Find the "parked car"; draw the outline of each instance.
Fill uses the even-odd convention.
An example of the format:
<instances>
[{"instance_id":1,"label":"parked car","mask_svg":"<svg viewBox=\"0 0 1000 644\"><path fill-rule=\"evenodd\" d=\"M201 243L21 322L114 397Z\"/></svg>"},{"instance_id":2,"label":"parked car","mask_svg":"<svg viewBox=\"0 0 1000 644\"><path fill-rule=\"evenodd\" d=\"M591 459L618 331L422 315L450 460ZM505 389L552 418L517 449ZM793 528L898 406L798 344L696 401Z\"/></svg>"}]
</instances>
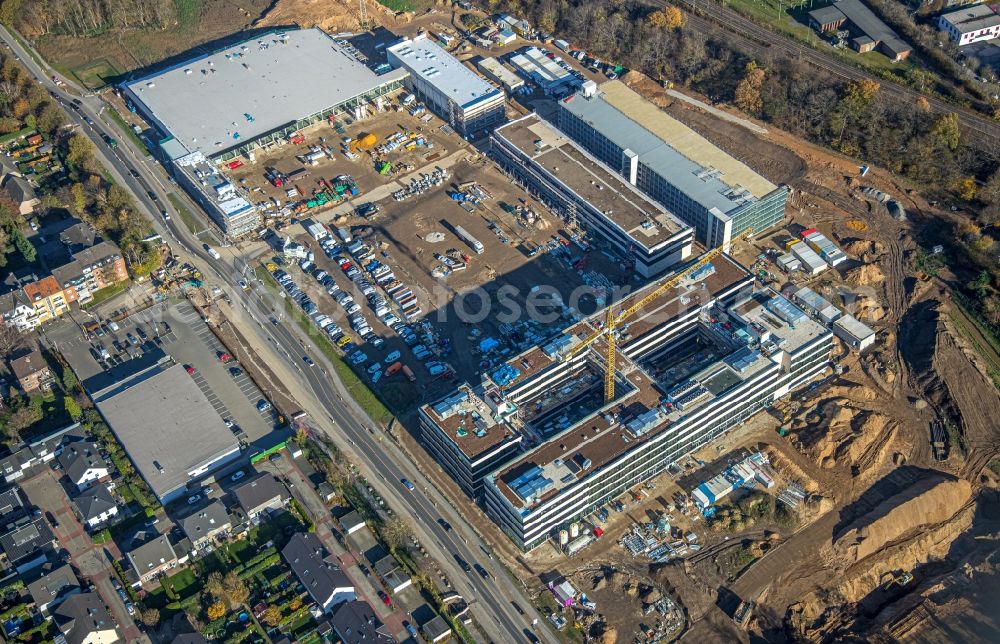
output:
<instances>
[{"instance_id":1,"label":"parked car","mask_svg":"<svg viewBox=\"0 0 1000 644\"><path fill-rule=\"evenodd\" d=\"M238 481L243 478L246 474L245 472L241 470L234 473L234 474L230 476L230 480L236 482L234 481Z\"/></svg>"},{"instance_id":2,"label":"parked car","mask_svg":"<svg viewBox=\"0 0 1000 644\"><path fill-rule=\"evenodd\" d=\"M368 359L366 354L360 351L350 355L349 360L351 364L357 366L364 362Z\"/></svg>"},{"instance_id":3,"label":"parked car","mask_svg":"<svg viewBox=\"0 0 1000 644\"><path fill-rule=\"evenodd\" d=\"M257 410L262 413L271 410L271 405L268 401L264 399L260 399L256 405Z\"/></svg>"},{"instance_id":4,"label":"parked car","mask_svg":"<svg viewBox=\"0 0 1000 644\"><path fill-rule=\"evenodd\" d=\"M391 364L400 358L401 354L398 350L394 350L388 354L384 360L385 364L389 365Z\"/></svg>"},{"instance_id":5,"label":"parked car","mask_svg":"<svg viewBox=\"0 0 1000 644\"><path fill-rule=\"evenodd\" d=\"M379 597L385 605L391 607L392 603L391 598L383 591L379 589L378 594Z\"/></svg>"},{"instance_id":6,"label":"parked car","mask_svg":"<svg viewBox=\"0 0 1000 644\"><path fill-rule=\"evenodd\" d=\"M198 503L201 499L202 498L200 494L196 494L191 496L187 499L187 504L192 505Z\"/></svg>"}]
</instances>

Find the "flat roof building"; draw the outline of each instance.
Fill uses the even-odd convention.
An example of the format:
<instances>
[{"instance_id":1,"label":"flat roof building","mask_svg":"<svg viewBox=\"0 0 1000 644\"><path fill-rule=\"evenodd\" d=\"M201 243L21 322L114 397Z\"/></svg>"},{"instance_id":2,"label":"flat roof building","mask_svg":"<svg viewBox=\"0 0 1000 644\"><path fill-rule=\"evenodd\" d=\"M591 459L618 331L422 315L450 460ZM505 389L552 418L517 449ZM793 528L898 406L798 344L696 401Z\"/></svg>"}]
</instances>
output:
<instances>
[{"instance_id":1,"label":"flat roof building","mask_svg":"<svg viewBox=\"0 0 1000 644\"><path fill-rule=\"evenodd\" d=\"M615 397L607 403L603 396L605 341L603 337L567 360L568 352L593 333L605 316L602 310L484 374L480 386L463 385L441 401L420 408L422 435L433 434L450 452L425 440L445 471L481 498L488 514L519 547L528 551L608 501L666 470L670 464L745 421L778 399L811 381L827 368L833 335L782 296L768 289L755 289L753 275L726 255L719 255L649 303L628 324L628 334L618 339ZM480 454L487 446L509 443L517 448L495 453L494 470L485 476L453 457L453 453ZM614 305L622 310L643 298L656 285L649 285Z\"/></svg>"},{"instance_id":2,"label":"flat roof building","mask_svg":"<svg viewBox=\"0 0 1000 644\"><path fill-rule=\"evenodd\" d=\"M698 239L708 247L724 246L749 228L759 234L783 220L787 189L775 185L715 146L685 125L674 119L616 79L559 101L558 118L559 129L602 162L696 230Z\"/></svg>"},{"instance_id":3,"label":"flat roof building","mask_svg":"<svg viewBox=\"0 0 1000 644\"><path fill-rule=\"evenodd\" d=\"M562 215L571 226L579 224L610 242L634 267L636 273L647 278L661 273L690 257L695 233L693 228L641 193L638 189L536 114L530 114L498 128L491 136L490 152L499 165L529 191Z\"/></svg>"},{"instance_id":4,"label":"flat roof building","mask_svg":"<svg viewBox=\"0 0 1000 644\"><path fill-rule=\"evenodd\" d=\"M491 57L487 57L477 62L477 68L491 80L500 85L510 94L524 86L524 82L519 76L509 69L496 59Z\"/></svg>"},{"instance_id":5,"label":"flat roof building","mask_svg":"<svg viewBox=\"0 0 1000 644\"><path fill-rule=\"evenodd\" d=\"M477 138L506 120L504 92L478 76L425 34L421 34L411 39L406 38L386 48L389 63L395 68L402 68L409 72L406 78L407 86L437 114L446 121L462 135L468 138Z\"/></svg>"},{"instance_id":6,"label":"flat roof building","mask_svg":"<svg viewBox=\"0 0 1000 644\"><path fill-rule=\"evenodd\" d=\"M216 164L241 156L251 156L256 149L284 142L290 134L339 112L349 112L358 106L402 88L407 72L394 69L380 76L359 61L348 47L318 28L271 32L121 84L125 97L161 135L159 154L177 180L209 214L227 236L234 239L259 227L260 215L243 189L233 185L218 171Z\"/></svg>"},{"instance_id":7,"label":"flat roof building","mask_svg":"<svg viewBox=\"0 0 1000 644\"><path fill-rule=\"evenodd\" d=\"M938 30L945 33L959 46L962 46L977 42L989 40L1000 37L1000 13L988 4L969 5L958 10L941 15L938 20Z\"/></svg>"},{"instance_id":8,"label":"flat roof building","mask_svg":"<svg viewBox=\"0 0 1000 644\"><path fill-rule=\"evenodd\" d=\"M205 395L181 365L166 361L149 366L134 374L91 393L97 407L141 474L161 503L166 504L184 495L188 484L204 477L238 457L240 452L239 443Z\"/></svg>"},{"instance_id":9,"label":"flat roof building","mask_svg":"<svg viewBox=\"0 0 1000 644\"><path fill-rule=\"evenodd\" d=\"M368 95L381 95L398 88L406 74L397 70L378 76L332 37L318 27L268 33L123 83L124 96L165 136L172 136L188 153L199 152L211 159L245 155L261 145L280 139L303 126L303 121L318 120Z\"/></svg>"},{"instance_id":10,"label":"flat roof building","mask_svg":"<svg viewBox=\"0 0 1000 644\"><path fill-rule=\"evenodd\" d=\"M509 63L523 76L539 87L547 94L558 94L561 90L566 91L579 84L579 82L569 69L562 67L555 61L547 57L539 48L532 46L524 49L509 57Z\"/></svg>"},{"instance_id":11,"label":"flat roof building","mask_svg":"<svg viewBox=\"0 0 1000 644\"><path fill-rule=\"evenodd\" d=\"M845 314L836 320L833 324L833 333L843 340L850 346L860 352L863 351L873 344L876 338L874 330L859 321L851 315Z\"/></svg>"}]
</instances>

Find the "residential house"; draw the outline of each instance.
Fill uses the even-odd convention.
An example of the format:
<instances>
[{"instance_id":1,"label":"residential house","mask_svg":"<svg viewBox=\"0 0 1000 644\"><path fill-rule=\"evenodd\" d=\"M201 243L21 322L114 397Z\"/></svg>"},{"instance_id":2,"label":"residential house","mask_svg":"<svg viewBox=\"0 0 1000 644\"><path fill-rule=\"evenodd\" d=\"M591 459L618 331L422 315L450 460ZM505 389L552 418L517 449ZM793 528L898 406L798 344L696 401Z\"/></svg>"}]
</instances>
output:
<instances>
[{"instance_id":1,"label":"residential house","mask_svg":"<svg viewBox=\"0 0 1000 644\"><path fill-rule=\"evenodd\" d=\"M132 585L137 587L153 579L178 565L179 560L166 534L157 537L133 549L126 555L137 577L137 581Z\"/></svg>"},{"instance_id":2,"label":"residential house","mask_svg":"<svg viewBox=\"0 0 1000 644\"><path fill-rule=\"evenodd\" d=\"M57 280L51 275L24 286L24 292L34 309L36 321L35 327L57 318L69 310L68 305L63 289Z\"/></svg>"},{"instance_id":3,"label":"residential house","mask_svg":"<svg viewBox=\"0 0 1000 644\"><path fill-rule=\"evenodd\" d=\"M117 504L111 494L106 485L93 485L73 500L84 524L91 530L102 526L110 522L119 512Z\"/></svg>"},{"instance_id":4,"label":"residential house","mask_svg":"<svg viewBox=\"0 0 1000 644\"><path fill-rule=\"evenodd\" d=\"M98 445L90 441L82 441L66 446L58 457L58 461L66 475L79 491L83 491L99 481L109 479L109 468L107 462L100 454Z\"/></svg>"},{"instance_id":5,"label":"residential house","mask_svg":"<svg viewBox=\"0 0 1000 644\"><path fill-rule=\"evenodd\" d=\"M26 514L29 510L19 487L13 485L0 492L0 517L13 517L19 515Z\"/></svg>"},{"instance_id":6,"label":"residential house","mask_svg":"<svg viewBox=\"0 0 1000 644\"><path fill-rule=\"evenodd\" d=\"M97 237L95 229L86 222L79 222L67 228L59 233L59 239L67 248L68 252L72 254L79 251L94 245L96 241Z\"/></svg>"},{"instance_id":7,"label":"residential house","mask_svg":"<svg viewBox=\"0 0 1000 644\"><path fill-rule=\"evenodd\" d=\"M353 600L356 596L354 586L350 579L336 566L331 561L335 558L327 552L316 535L311 533L296 533L281 552L283 558L289 565L297 579L302 583L313 600L326 612L339 603Z\"/></svg>"},{"instance_id":8,"label":"residential house","mask_svg":"<svg viewBox=\"0 0 1000 644\"><path fill-rule=\"evenodd\" d=\"M46 564L47 569L43 571L42 575L27 585L27 590L33 601L38 611L44 615L48 615L51 611L69 596L81 592L81 584L69 564L64 564L57 566Z\"/></svg>"},{"instance_id":9,"label":"residential house","mask_svg":"<svg viewBox=\"0 0 1000 644\"><path fill-rule=\"evenodd\" d=\"M53 618L62 635L56 638L56 644L113 644L121 640L112 617L98 594L94 592L72 594L53 610Z\"/></svg>"},{"instance_id":10,"label":"residential house","mask_svg":"<svg viewBox=\"0 0 1000 644\"><path fill-rule=\"evenodd\" d=\"M243 484L235 488L232 492L239 505L247 516L251 520L265 512L277 510L283 507L290 499L287 488L282 484L270 473L261 472Z\"/></svg>"},{"instance_id":11,"label":"residential house","mask_svg":"<svg viewBox=\"0 0 1000 644\"><path fill-rule=\"evenodd\" d=\"M33 214L37 206L41 203L37 196L33 187L26 179L18 174L11 174L4 178L0 185L17 207L20 214L26 216Z\"/></svg>"},{"instance_id":12,"label":"residential house","mask_svg":"<svg viewBox=\"0 0 1000 644\"><path fill-rule=\"evenodd\" d=\"M197 550L208 544L221 535L225 534L233 527L228 513L225 506L217 500L200 510L180 520L180 527L191 543L193 548Z\"/></svg>"},{"instance_id":13,"label":"residential house","mask_svg":"<svg viewBox=\"0 0 1000 644\"><path fill-rule=\"evenodd\" d=\"M53 270L52 275L64 290L67 301L84 304L93 299L95 293L101 289L127 281L128 273L125 261L118 247L110 241L102 241L73 254L71 261Z\"/></svg>"},{"instance_id":14,"label":"residential house","mask_svg":"<svg viewBox=\"0 0 1000 644\"><path fill-rule=\"evenodd\" d=\"M13 447L10 452L0 457L0 474L6 483L11 483L22 477L33 467L53 460L63 447L67 444L85 439L85 435L79 423L73 423L36 438L30 442L25 442Z\"/></svg>"},{"instance_id":15,"label":"residential house","mask_svg":"<svg viewBox=\"0 0 1000 644\"><path fill-rule=\"evenodd\" d=\"M372 606L363 600L352 600L340 604L333 609L331 616L330 623L337 638L346 644L367 644L390 643L395 641L387 631L384 625L378 618Z\"/></svg>"},{"instance_id":16,"label":"residential house","mask_svg":"<svg viewBox=\"0 0 1000 644\"><path fill-rule=\"evenodd\" d=\"M48 391L54 382L54 378L47 362L44 358L39 348L36 347L29 353L10 361L10 368L18 382L19 386L27 395L38 391Z\"/></svg>"},{"instance_id":17,"label":"residential house","mask_svg":"<svg viewBox=\"0 0 1000 644\"><path fill-rule=\"evenodd\" d=\"M29 331L38 326L36 311L31 301L22 289L17 289L0 295L0 314L3 318L4 323L23 332Z\"/></svg>"},{"instance_id":18,"label":"residential house","mask_svg":"<svg viewBox=\"0 0 1000 644\"><path fill-rule=\"evenodd\" d=\"M171 642L171 644L208 644L208 640L204 636L199 633L189 633L176 636Z\"/></svg>"},{"instance_id":19,"label":"residential house","mask_svg":"<svg viewBox=\"0 0 1000 644\"><path fill-rule=\"evenodd\" d=\"M53 550L54 537L48 524L42 516L25 515L19 512L20 516L16 518L2 517L3 526L0 532L0 548L5 556L8 563L15 568L17 572L22 574L44 564Z\"/></svg>"}]
</instances>

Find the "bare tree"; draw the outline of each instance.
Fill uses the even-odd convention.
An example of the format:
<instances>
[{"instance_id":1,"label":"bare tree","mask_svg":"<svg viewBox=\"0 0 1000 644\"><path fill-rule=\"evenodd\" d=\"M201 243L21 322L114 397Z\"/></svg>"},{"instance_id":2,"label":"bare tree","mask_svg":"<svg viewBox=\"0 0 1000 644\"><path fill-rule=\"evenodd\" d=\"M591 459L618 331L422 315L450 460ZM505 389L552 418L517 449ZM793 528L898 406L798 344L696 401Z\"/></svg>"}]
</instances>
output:
<instances>
[{"instance_id":1,"label":"bare tree","mask_svg":"<svg viewBox=\"0 0 1000 644\"><path fill-rule=\"evenodd\" d=\"M0 319L0 357L6 360L11 354L22 346L24 338L23 333L17 327Z\"/></svg>"}]
</instances>

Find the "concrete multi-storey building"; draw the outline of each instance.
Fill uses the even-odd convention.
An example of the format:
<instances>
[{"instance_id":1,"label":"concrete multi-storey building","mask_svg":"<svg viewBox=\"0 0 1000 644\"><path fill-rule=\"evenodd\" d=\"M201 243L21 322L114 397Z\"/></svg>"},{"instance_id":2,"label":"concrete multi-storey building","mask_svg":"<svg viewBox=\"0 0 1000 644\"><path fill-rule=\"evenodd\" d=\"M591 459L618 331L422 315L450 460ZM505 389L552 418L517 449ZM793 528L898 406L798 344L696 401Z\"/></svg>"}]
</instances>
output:
<instances>
[{"instance_id":1,"label":"concrete multi-storey building","mask_svg":"<svg viewBox=\"0 0 1000 644\"><path fill-rule=\"evenodd\" d=\"M993 39L1000 37L1000 14L992 7L987 4L979 4L965 7L961 9L941 15L938 19L938 27L939 31L946 33L953 42L960 46Z\"/></svg>"},{"instance_id":2,"label":"concrete multi-storey building","mask_svg":"<svg viewBox=\"0 0 1000 644\"><path fill-rule=\"evenodd\" d=\"M339 115L352 115L361 107L402 89L406 71L394 69L380 76L356 57L356 50L318 28L281 30L260 35L122 84L123 95L162 137L156 152L182 187L202 206L227 237L236 238L253 231L261 222L260 213L242 188L229 182L219 167L239 157L253 161L256 151L283 144L300 129Z\"/></svg>"},{"instance_id":3,"label":"concrete multi-storey building","mask_svg":"<svg viewBox=\"0 0 1000 644\"><path fill-rule=\"evenodd\" d=\"M119 284L129 279L126 263L118 247L113 242L103 241L73 254L71 261L53 270L52 275L62 287L67 301L84 304L93 299L95 293L101 289Z\"/></svg>"},{"instance_id":4,"label":"concrete multi-storey building","mask_svg":"<svg viewBox=\"0 0 1000 644\"><path fill-rule=\"evenodd\" d=\"M776 292L756 289L752 274L722 254L653 301L628 324L627 335L619 334L615 397L609 403L604 401L605 338L574 355L568 354L603 320L603 311L485 374L480 389L464 386L441 402L421 408L424 438L444 469L479 497L489 515L518 546L528 551L607 501L666 470L670 464L736 426L823 372L828 367L833 335ZM475 428L477 442L507 446L493 451L492 471L486 475L457 458L441 458L441 452L476 452L463 442ZM649 291L643 289L616 306L624 307Z\"/></svg>"},{"instance_id":5,"label":"concrete multi-storey building","mask_svg":"<svg viewBox=\"0 0 1000 644\"><path fill-rule=\"evenodd\" d=\"M92 300L95 293L101 289L121 283L129 279L126 263L117 246L110 241L103 241L74 253L70 262L51 270L53 274L26 284L21 288L0 296L0 311L6 323L26 332L59 317L69 310L69 305L74 302L84 304Z\"/></svg>"},{"instance_id":6,"label":"concrete multi-storey building","mask_svg":"<svg viewBox=\"0 0 1000 644\"><path fill-rule=\"evenodd\" d=\"M590 153L682 220L696 229L698 239L709 247L724 246L749 228L759 233L782 221L788 193L786 188L776 186L643 98L619 81L609 81L597 88L589 87L558 102L558 127Z\"/></svg>"},{"instance_id":7,"label":"concrete multi-storey building","mask_svg":"<svg viewBox=\"0 0 1000 644\"><path fill-rule=\"evenodd\" d=\"M572 224L579 224L608 241L633 264L635 272L647 279L691 257L694 229L645 196L636 188L537 115L531 114L504 125L491 134L490 154L500 166L529 191L540 198Z\"/></svg>"},{"instance_id":8,"label":"concrete multi-storey building","mask_svg":"<svg viewBox=\"0 0 1000 644\"><path fill-rule=\"evenodd\" d=\"M446 121L462 135L471 138L477 138L503 122L506 117L504 92L481 78L432 40L424 33L411 39L407 38L386 48L389 63L395 68L402 68L409 72L406 82L408 87L426 103L428 107Z\"/></svg>"}]
</instances>

